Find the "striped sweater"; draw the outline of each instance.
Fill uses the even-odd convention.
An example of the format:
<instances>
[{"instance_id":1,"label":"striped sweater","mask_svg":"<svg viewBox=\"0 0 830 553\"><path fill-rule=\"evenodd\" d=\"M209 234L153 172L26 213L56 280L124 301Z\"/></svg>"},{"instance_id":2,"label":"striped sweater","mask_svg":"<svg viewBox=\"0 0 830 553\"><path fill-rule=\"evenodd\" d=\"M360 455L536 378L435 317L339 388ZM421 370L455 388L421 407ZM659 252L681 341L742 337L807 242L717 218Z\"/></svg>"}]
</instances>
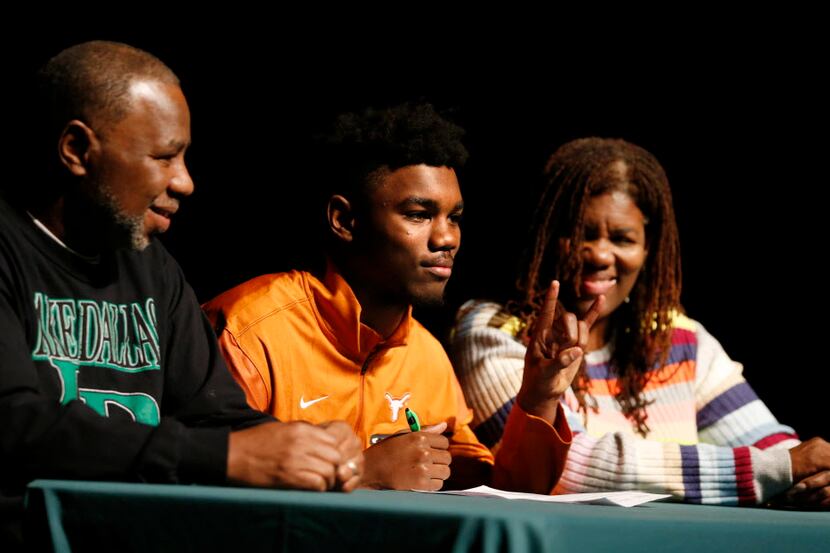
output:
<instances>
[{"instance_id":1,"label":"striped sweater","mask_svg":"<svg viewBox=\"0 0 830 553\"><path fill-rule=\"evenodd\" d=\"M743 505L761 503L792 485L789 449L799 443L792 428L779 424L742 376L742 365L729 359L718 342L697 322L680 315L674 321L671 352L666 364L653 370L644 391L650 431L646 437L636 433L614 398L617 377L610 365L611 346L586 354L588 389L599 411L577 412L578 402L570 389L563 398L566 415L575 436L557 493L569 493L614 490L638 490L671 494L676 500L695 503ZM497 450L505 422L521 384L525 346L515 339L517 320L504 314L498 304L472 300L460 308L452 340L452 357L468 403L474 410L473 428L483 443Z\"/></svg>"}]
</instances>

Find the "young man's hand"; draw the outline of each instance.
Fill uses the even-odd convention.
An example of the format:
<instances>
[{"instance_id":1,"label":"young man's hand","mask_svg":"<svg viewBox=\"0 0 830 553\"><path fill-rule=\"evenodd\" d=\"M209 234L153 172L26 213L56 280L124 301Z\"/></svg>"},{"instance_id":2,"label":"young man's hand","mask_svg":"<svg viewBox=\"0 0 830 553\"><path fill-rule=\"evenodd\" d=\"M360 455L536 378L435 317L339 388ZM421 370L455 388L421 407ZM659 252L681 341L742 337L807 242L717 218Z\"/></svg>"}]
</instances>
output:
<instances>
[{"instance_id":1,"label":"young man's hand","mask_svg":"<svg viewBox=\"0 0 830 553\"><path fill-rule=\"evenodd\" d=\"M418 490L438 491L450 474L451 455L448 450L450 440L441 434L447 429L447 424L443 422L437 425L425 427L420 431L400 433L387 438L364 451L365 463L364 486L377 489Z\"/></svg>"}]
</instances>

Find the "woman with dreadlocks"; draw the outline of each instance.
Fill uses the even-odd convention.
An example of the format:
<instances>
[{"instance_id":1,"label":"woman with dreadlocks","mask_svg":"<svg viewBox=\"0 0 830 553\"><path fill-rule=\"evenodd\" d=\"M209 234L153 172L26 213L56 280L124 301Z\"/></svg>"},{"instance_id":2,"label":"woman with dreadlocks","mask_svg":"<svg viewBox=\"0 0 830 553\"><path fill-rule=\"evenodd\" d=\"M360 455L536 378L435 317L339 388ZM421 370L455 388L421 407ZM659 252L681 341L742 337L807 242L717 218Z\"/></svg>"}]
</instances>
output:
<instances>
[{"instance_id":1,"label":"woman with dreadlocks","mask_svg":"<svg viewBox=\"0 0 830 553\"><path fill-rule=\"evenodd\" d=\"M800 445L792 429L779 424L741 376L741 365L730 360L718 342L700 324L683 315L680 303L681 271L678 234L668 182L663 168L648 151L621 140L589 138L566 143L551 156L545 170L547 185L536 212L532 242L517 283L518 298L504 306L490 302L469 301L460 309L452 346L455 365L468 403L474 410L476 432L481 442L496 448L522 379L526 347L545 294L553 278L561 281L560 300L565 309L582 316L600 294L607 298L590 332L584 361L563 401L575 436L557 492L561 493L637 489L670 494L679 501L728 504L759 504L827 467L817 460L826 454L827 443L819 439ZM821 489L830 482L830 473L822 473L812 485Z\"/></svg>"}]
</instances>

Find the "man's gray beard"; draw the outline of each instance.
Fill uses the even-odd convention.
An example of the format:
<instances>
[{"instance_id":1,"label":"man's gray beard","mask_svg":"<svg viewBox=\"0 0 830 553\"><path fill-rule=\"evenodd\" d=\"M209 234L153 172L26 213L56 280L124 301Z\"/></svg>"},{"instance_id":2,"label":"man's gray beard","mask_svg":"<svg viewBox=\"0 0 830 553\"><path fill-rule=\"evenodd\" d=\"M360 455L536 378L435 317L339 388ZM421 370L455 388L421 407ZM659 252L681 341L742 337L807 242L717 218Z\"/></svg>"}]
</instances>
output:
<instances>
[{"instance_id":1,"label":"man's gray beard","mask_svg":"<svg viewBox=\"0 0 830 553\"><path fill-rule=\"evenodd\" d=\"M112 234L105 239L115 248L126 248L135 251L143 251L150 243L149 239L145 236L143 216L129 216L125 214L108 186L101 184L98 188L98 204L105 212L106 219L110 224Z\"/></svg>"}]
</instances>

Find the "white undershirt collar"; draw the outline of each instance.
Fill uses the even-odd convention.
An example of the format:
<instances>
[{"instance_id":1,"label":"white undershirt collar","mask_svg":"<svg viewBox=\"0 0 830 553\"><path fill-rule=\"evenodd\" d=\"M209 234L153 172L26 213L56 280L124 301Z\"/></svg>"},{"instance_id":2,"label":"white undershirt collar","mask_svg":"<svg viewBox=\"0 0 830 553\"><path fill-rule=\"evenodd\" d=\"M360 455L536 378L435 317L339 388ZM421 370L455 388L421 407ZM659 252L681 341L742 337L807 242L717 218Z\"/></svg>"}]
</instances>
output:
<instances>
[{"instance_id":1,"label":"white undershirt collar","mask_svg":"<svg viewBox=\"0 0 830 553\"><path fill-rule=\"evenodd\" d=\"M68 246L61 240L45 225L29 212L27 210L27 213L38 228L63 248L72 254L87 262L96 264L100 262L100 255L90 256L84 255L77 252Z\"/></svg>"}]
</instances>

